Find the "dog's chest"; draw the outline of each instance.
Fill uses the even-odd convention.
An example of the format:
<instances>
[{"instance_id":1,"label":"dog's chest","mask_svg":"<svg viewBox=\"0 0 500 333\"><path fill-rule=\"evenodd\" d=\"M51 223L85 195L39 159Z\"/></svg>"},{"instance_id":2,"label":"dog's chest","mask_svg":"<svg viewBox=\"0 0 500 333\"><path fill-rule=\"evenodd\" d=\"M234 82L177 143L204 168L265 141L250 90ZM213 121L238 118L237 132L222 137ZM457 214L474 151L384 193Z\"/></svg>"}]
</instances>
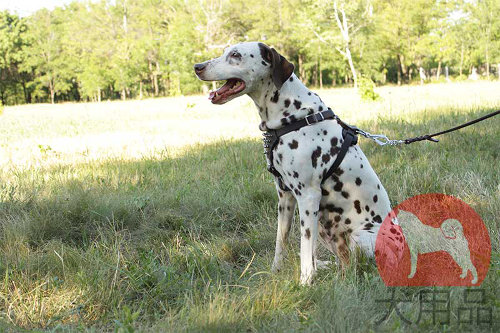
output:
<instances>
[{"instance_id":1,"label":"dog's chest","mask_svg":"<svg viewBox=\"0 0 500 333\"><path fill-rule=\"evenodd\" d=\"M286 184L292 189L318 185L322 180L324 175L332 164L340 150L341 143L343 142L342 135L342 128L333 120L328 120L323 122L301 128L300 130L289 133L280 138L273 154L273 164L283 177Z\"/></svg>"}]
</instances>

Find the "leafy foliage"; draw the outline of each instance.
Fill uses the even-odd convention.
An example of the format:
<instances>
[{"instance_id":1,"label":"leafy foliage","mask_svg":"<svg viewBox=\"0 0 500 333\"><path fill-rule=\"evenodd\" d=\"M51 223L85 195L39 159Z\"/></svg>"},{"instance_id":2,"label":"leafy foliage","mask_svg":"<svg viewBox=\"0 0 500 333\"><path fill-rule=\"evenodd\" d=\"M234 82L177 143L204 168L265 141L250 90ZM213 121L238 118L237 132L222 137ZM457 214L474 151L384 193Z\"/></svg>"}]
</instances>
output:
<instances>
[{"instance_id":1,"label":"leafy foliage","mask_svg":"<svg viewBox=\"0 0 500 333\"><path fill-rule=\"evenodd\" d=\"M358 91L362 100L367 101L375 101L379 99L380 99L380 95L375 92L374 90L375 86L374 82L370 79L365 77L361 77L358 82L359 84Z\"/></svg>"},{"instance_id":2,"label":"leafy foliage","mask_svg":"<svg viewBox=\"0 0 500 333\"><path fill-rule=\"evenodd\" d=\"M0 100L5 104L44 102L138 98L196 93L207 88L193 74L192 67L194 63L218 56L227 45L249 40L259 40L271 45L296 64L297 75L307 84L320 87L341 84L351 84L353 79L349 64L341 53L343 41L334 16L332 0L231 1L227 0L172 0L104 0L97 2L74 2L51 11L44 9L24 18L5 12L0 12ZM437 81L447 67L452 76L469 75L474 67L483 75L491 78L498 75L500 59L500 5L496 0L452 1L417 0L357 0L337 2L345 11L348 22L350 54L357 72L379 84L411 82L418 79L418 71L421 66Z\"/></svg>"}]
</instances>

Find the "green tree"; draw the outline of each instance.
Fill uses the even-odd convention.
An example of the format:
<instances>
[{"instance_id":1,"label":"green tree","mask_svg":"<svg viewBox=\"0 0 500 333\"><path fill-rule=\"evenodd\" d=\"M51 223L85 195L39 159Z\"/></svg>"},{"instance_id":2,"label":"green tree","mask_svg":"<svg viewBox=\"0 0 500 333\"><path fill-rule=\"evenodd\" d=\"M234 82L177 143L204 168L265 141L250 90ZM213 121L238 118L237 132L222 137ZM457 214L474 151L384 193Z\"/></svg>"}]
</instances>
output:
<instances>
[{"instance_id":1,"label":"green tree","mask_svg":"<svg viewBox=\"0 0 500 333\"><path fill-rule=\"evenodd\" d=\"M50 101L53 105L55 101L56 94L61 94L69 91L72 85L71 81L74 76L72 69L74 64L66 58L66 46L65 41L66 35L63 9L57 8L52 11L44 9L38 11L27 19L27 24L29 28L27 38L29 43L23 49L25 60L22 67L25 71L32 71L35 75L35 79L32 83L34 90L33 94L39 98L44 98L46 95L45 89L48 91Z\"/></svg>"},{"instance_id":2,"label":"green tree","mask_svg":"<svg viewBox=\"0 0 500 333\"><path fill-rule=\"evenodd\" d=\"M433 0L380 0L374 2L375 10L377 14L377 30L381 33L380 40L385 42L378 48L385 48L390 51L390 56L396 63L397 84L411 80L411 76L414 68L422 65L423 56L419 51L418 46L424 37L431 32L432 27L436 21L444 17L447 13L443 9L440 2Z\"/></svg>"},{"instance_id":3,"label":"green tree","mask_svg":"<svg viewBox=\"0 0 500 333\"><path fill-rule=\"evenodd\" d=\"M111 59L114 52L112 45L112 28L105 3L92 3L84 4L75 2L70 4L65 11L66 18L68 18L67 27L71 37L66 39L66 49L67 57L74 65L74 74L77 80L80 96L87 100L100 101L103 96L105 91L112 85L111 74ZM75 31L86 32L72 34Z\"/></svg>"},{"instance_id":4,"label":"green tree","mask_svg":"<svg viewBox=\"0 0 500 333\"><path fill-rule=\"evenodd\" d=\"M94 100L184 94L201 91L204 84L193 75L192 67L194 63L218 56L226 46L243 41L262 41L276 48L296 65L296 73L307 84L318 86L354 82L357 74L380 83L393 82L410 82L420 66L437 69L438 77L443 66L449 66L451 73L461 74L475 66L488 76L493 65L500 62L500 3L493 0L462 0L446 1L424 0L280 0L274 1L212 0L101 0L71 3L62 8L39 11L24 19L4 12L0 14L0 99L6 104L35 101Z\"/></svg>"},{"instance_id":5,"label":"green tree","mask_svg":"<svg viewBox=\"0 0 500 333\"><path fill-rule=\"evenodd\" d=\"M15 104L22 100L18 92L20 86L23 92L24 102L29 103L31 100L30 90L28 89L27 84L31 78L29 73L24 72L19 68L25 59L21 51L26 42L25 35L27 27L24 20L15 15L12 15L5 11L0 13L0 99L3 104Z\"/></svg>"},{"instance_id":6,"label":"green tree","mask_svg":"<svg viewBox=\"0 0 500 333\"><path fill-rule=\"evenodd\" d=\"M485 65L485 73L488 78L490 75L490 66L492 62L500 61L499 41L500 37L500 3L495 0L477 0L467 3L466 9L470 14L471 21L474 22L475 30L476 50L478 54L476 59L478 60L477 65L481 63Z\"/></svg>"}]
</instances>

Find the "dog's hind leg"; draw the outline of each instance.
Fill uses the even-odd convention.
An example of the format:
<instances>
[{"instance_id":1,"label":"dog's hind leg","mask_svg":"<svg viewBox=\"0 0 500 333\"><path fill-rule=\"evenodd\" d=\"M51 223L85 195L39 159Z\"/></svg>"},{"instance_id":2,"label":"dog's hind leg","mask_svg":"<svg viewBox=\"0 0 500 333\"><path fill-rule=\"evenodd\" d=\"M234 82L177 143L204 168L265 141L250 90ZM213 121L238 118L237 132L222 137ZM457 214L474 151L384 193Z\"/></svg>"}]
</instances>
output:
<instances>
[{"instance_id":1,"label":"dog's hind leg","mask_svg":"<svg viewBox=\"0 0 500 333\"><path fill-rule=\"evenodd\" d=\"M317 243L321 243L327 249L333 253L335 253L335 251L332 240L330 239L325 239L327 236L325 229L323 227L321 222L319 223L318 224L318 233L319 237L318 238L319 242ZM316 268L318 269L322 269L327 268L333 263L330 261L325 261L315 258L316 262ZM323 217L323 215L321 211L317 214L319 214L319 221L321 221Z\"/></svg>"},{"instance_id":2,"label":"dog's hind leg","mask_svg":"<svg viewBox=\"0 0 500 333\"><path fill-rule=\"evenodd\" d=\"M470 271L472 275L472 279L471 283L474 284L476 284L478 280L476 268L474 267L472 263L469 263L465 266L461 266L462 272L462 273L460 276L461 279L465 279L467 276L468 271Z\"/></svg>"},{"instance_id":3,"label":"dog's hind leg","mask_svg":"<svg viewBox=\"0 0 500 333\"><path fill-rule=\"evenodd\" d=\"M459 266L460 267L462 271L460 277L461 279L465 279L467 276L468 271L470 271L472 275L472 284L476 284L478 280L477 271L470 258L470 254L467 253L468 249L467 247L465 251L465 249L461 251L450 251L448 252Z\"/></svg>"},{"instance_id":4,"label":"dog's hind leg","mask_svg":"<svg viewBox=\"0 0 500 333\"><path fill-rule=\"evenodd\" d=\"M272 271L275 272L280 270L283 260L285 248L288 239L289 233L293 219L296 204L296 200L291 193L292 192L282 191L278 189L279 200L278 207L278 222L276 242L275 253L274 260L272 266Z\"/></svg>"},{"instance_id":5,"label":"dog's hind leg","mask_svg":"<svg viewBox=\"0 0 500 333\"><path fill-rule=\"evenodd\" d=\"M464 279L466 277L469 270L469 268L467 267L461 267L462 271L462 272L460 276L461 279Z\"/></svg>"},{"instance_id":6,"label":"dog's hind leg","mask_svg":"<svg viewBox=\"0 0 500 333\"><path fill-rule=\"evenodd\" d=\"M469 269L471 271L472 277L473 277L471 282L472 284L476 284L478 281L478 277L477 272L475 267L471 262L471 265Z\"/></svg>"}]
</instances>

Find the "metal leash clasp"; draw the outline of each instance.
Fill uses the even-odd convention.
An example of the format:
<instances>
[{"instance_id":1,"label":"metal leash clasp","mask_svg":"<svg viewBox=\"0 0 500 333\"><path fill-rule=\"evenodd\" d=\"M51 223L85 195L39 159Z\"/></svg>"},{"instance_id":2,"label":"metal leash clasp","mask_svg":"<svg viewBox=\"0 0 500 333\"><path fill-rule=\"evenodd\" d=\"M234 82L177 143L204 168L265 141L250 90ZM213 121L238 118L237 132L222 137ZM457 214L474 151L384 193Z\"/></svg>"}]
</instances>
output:
<instances>
[{"instance_id":1,"label":"metal leash clasp","mask_svg":"<svg viewBox=\"0 0 500 333\"><path fill-rule=\"evenodd\" d=\"M373 141L382 146L389 145L394 146L399 145L405 143L404 140L393 140L389 139L386 135L378 134L372 134L368 132L362 130L354 126L352 126L355 131L366 138L373 140Z\"/></svg>"}]
</instances>

